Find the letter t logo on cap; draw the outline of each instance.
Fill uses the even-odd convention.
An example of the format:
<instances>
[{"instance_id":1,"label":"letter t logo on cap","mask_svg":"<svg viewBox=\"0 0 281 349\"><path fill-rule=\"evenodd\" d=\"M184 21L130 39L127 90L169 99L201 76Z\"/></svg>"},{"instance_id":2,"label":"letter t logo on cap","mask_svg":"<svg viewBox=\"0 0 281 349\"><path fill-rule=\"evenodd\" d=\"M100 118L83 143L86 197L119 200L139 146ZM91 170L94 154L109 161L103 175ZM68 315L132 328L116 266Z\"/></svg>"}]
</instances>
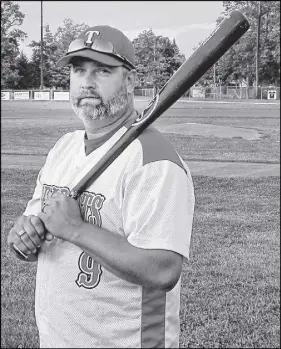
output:
<instances>
[{"instance_id":1,"label":"letter t logo on cap","mask_svg":"<svg viewBox=\"0 0 281 349\"><path fill-rule=\"evenodd\" d=\"M98 31L89 31L84 35L88 35L88 40L87 38L86 44L92 44L92 39L95 33L97 36L101 33Z\"/></svg>"}]
</instances>

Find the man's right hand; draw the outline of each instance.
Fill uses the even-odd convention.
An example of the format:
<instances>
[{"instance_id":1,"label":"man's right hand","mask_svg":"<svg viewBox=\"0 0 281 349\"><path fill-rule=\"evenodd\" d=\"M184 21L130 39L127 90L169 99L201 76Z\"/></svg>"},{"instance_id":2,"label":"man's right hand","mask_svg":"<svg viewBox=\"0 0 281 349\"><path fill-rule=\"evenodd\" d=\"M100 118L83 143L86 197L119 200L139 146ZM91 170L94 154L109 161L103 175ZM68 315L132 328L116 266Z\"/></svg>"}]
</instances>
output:
<instances>
[{"instance_id":1,"label":"man's right hand","mask_svg":"<svg viewBox=\"0 0 281 349\"><path fill-rule=\"evenodd\" d=\"M36 255L42 243L45 239L51 241L53 238L46 230L43 223L39 217L32 215L26 216L22 215L19 219L15 225L10 231L8 235L8 244L13 250L13 244L22 252L26 255L30 256L32 254Z\"/></svg>"}]
</instances>

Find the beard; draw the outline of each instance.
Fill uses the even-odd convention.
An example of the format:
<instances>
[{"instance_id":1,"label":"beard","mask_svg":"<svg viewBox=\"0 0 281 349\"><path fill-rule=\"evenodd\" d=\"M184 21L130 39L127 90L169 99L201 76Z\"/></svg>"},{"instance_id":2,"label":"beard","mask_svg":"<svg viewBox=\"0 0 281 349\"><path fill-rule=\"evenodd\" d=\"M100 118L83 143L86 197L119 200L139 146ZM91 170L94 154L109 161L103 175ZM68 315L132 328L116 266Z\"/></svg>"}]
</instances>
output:
<instances>
[{"instance_id":1,"label":"beard","mask_svg":"<svg viewBox=\"0 0 281 349\"><path fill-rule=\"evenodd\" d=\"M79 96L71 95L71 106L73 110L79 119L86 123L97 120L102 120L108 118L112 119L123 111L125 111L129 103L127 91L125 84L122 84L121 88L105 103L103 97L94 93L89 92L81 93ZM80 105L81 99L86 97L95 97L100 99L100 104L94 105L87 103Z\"/></svg>"}]
</instances>

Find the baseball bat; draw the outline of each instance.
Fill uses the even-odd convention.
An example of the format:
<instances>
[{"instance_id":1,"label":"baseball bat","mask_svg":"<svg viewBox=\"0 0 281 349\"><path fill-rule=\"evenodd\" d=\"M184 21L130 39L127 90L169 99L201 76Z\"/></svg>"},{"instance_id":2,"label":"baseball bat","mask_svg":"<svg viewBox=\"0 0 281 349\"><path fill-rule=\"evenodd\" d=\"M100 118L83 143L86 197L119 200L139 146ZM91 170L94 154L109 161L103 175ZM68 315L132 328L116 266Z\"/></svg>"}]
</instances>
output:
<instances>
[{"instance_id":1,"label":"baseball bat","mask_svg":"<svg viewBox=\"0 0 281 349\"><path fill-rule=\"evenodd\" d=\"M180 67L156 95L149 104L123 135L82 179L75 185L70 194L73 198L77 199L82 192L103 173L108 166L121 154L128 145L132 142L152 123L170 107L189 89L194 85L213 64L219 60L224 54L250 27L248 21L240 11L236 10L223 20L220 24L211 34L194 52Z\"/></svg>"}]
</instances>

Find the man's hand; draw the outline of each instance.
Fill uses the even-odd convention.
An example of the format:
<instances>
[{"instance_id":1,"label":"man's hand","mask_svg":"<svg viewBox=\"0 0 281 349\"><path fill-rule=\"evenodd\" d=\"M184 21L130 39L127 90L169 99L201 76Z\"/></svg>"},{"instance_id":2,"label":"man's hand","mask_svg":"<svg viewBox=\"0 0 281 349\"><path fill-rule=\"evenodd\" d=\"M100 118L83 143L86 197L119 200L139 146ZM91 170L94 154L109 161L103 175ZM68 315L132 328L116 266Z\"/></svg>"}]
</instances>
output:
<instances>
[{"instance_id":1,"label":"man's hand","mask_svg":"<svg viewBox=\"0 0 281 349\"><path fill-rule=\"evenodd\" d=\"M44 239L52 240L51 235L45 236L45 228L43 223L39 217L32 215L26 216L22 215L19 219L15 225L10 231L8 235L8 244L12 249L14 244L20 251L27 255L36 254Z\"/></svg>"},{"instance_id":2,"label":"man's hand","mask_svg":"<svg viewBox=\"0 0 281 349\"><path fill-rule=\"evenodd\" d=\"M63 240L70 241L73 234L75 234L75 230L84 222L81 216L80 209L77 201L74 199L64 194L58 193L54 193L50 198L45 201L45 205L41 213L38 214L38 216L43 222L47 230L54 236L58 238Z\"/></svg>"}]
</instances>

